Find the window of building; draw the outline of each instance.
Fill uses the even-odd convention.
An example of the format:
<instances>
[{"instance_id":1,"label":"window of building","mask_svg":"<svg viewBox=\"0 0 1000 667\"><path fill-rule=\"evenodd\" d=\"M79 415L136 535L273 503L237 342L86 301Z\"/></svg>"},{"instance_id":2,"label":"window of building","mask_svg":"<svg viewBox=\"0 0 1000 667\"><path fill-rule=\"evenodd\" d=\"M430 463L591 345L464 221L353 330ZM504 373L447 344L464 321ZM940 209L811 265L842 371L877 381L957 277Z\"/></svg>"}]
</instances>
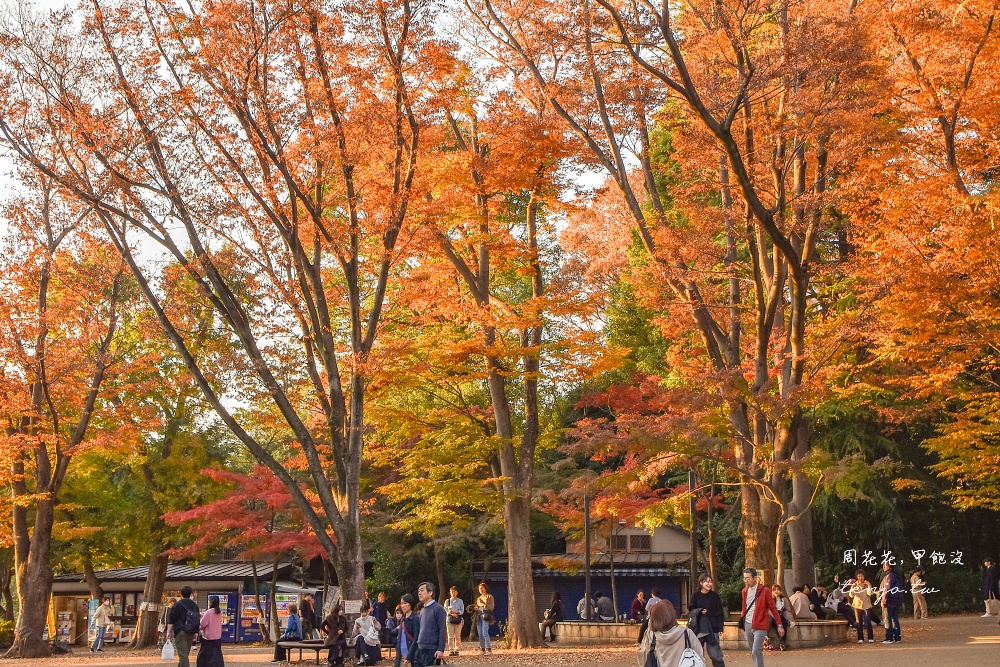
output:
<instances>
[{"instance_id":1,"label":"window of building","mask_svg":"<svg viewBox=\"0 0 1000 667\"><path fill-rule=\"evenodd\" d=\"M636 552L651 552L651 536L647 534L634 534L629 536L630 540L630 550Z\"/></svg>"},{"instance_id":2,"label":"window of building","mask_svg":"<svg viewBox=\"0 0 1000 667\"><path fill-rule=\"evenodd\" d=\"M617 551L626 551L628 548L626 535L613 535L611 538L611 549Z\"/></svg>"}]
</instances>

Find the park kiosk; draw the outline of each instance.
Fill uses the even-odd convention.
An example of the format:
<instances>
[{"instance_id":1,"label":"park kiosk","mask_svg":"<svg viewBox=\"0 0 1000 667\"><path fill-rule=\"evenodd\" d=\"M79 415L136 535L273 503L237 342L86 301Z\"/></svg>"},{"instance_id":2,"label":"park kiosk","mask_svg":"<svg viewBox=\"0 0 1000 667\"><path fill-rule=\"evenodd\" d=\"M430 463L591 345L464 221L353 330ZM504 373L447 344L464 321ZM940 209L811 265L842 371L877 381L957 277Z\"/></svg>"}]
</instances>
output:
<instances>
[{"instance_id":1,"label":"park kiosk","mask_svg":"<svg viewBox=\"0 0 1000 667\"><path fill-rule=\"evenodd\" d=\"M269 581L276 575L279 582L279 595L283 586L301 591L287 579L293 574L293 564L257 564L255 577L253 565L247 562L228 562L168 565L163 600L147 601L142 598L149 566L96 571L95 576L106 597L111 597L115 627L106 634L106 642L127 643L133 637L139 613L143 610L160 615L170 598L179 598L182 586L190 586L193 590L193 598L203 610L207 608L209 595L218 595L224 616L223 642L260 641L262 637L260 629L261 616L256 607L255 580L261 589L260 602L266 614L271 598L267 589ZM97 605L82 574L68 574L54 577L48 632L50 637L62 639L73 645L83 645L94 639L94 631L90 626L90 619ZM288 601L300 602L300 593L284 593L293 597L284 602L286 610Z\"/></svg>"}]
</instances>

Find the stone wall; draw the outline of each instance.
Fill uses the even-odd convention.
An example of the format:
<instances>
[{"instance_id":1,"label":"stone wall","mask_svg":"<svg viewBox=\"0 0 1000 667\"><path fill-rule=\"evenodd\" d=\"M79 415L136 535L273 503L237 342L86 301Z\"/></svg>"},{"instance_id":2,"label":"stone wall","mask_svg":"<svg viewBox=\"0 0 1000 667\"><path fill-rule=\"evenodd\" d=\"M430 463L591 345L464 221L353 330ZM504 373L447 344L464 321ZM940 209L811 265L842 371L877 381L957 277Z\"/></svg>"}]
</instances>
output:
<instances>
[{"instance_id":1,"label":"stone wall","mask_svg":"<svg viewBox=\"0 0 1000 667\"><path fill-rule=\"evenodd\" d=\"M556 638L555 645L626 645L633 644L638 640L639 625L601 622L568 621L559 623L555 626ZM790 649L800 649L848 643L848 625L846 621L798 621L788 631L788 645ZM724 651L731 650L749 650L744 632L739 631L736 622L727 622L720 640ZM777 639L776 633L772 630L770 636Z\"/></svg>"}]
</instances>

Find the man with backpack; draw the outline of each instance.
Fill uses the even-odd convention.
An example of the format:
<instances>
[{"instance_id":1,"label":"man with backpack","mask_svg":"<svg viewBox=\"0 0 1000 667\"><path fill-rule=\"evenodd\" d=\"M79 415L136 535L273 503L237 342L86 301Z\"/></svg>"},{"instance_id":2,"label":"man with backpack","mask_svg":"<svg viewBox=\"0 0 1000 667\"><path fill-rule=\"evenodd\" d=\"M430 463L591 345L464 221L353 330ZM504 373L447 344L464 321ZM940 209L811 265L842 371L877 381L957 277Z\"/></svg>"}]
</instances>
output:
<instances>
[{"instance_id":1,"label":"man with backpack","mask_svg":"<svg viewBox=\"0 0 1000 667\"><path fill-rule=\"evenodd\" d=\"M184 586L181 590L182 598L175 603L171 609L168 624L168 640L172 635L176 654L178 658L178 667L190 667L189 660L189 654L194 640L199 632L200 624L200 611L196 602L191 599L192 591L191 586Z\"/></svg>"}]
</instances>

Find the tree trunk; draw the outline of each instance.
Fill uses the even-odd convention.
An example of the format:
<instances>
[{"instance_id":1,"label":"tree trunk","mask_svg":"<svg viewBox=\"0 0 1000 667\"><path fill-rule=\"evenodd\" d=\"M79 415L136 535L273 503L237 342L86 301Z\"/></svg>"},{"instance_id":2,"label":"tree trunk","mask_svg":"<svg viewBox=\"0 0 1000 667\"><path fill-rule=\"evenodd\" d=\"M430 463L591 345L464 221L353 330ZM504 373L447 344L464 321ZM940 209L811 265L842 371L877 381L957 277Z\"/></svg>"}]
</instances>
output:
<instances>
[{"instance_id":1,"label":"tree trunk","mask_svg":"<svg viewBox=\"0 0 1000 667\"><path fill-rule=\"evenodd\" d=\"M271 641L268 616L265 612L260 593L260 584L256 560L251 561L256 611L262 637L262 643L269 645ZM324 602L326 599L326 591L324 591ZM327 572L324 564L324 574ZM273 603L273 591L272 593L272 605Z\"/></svg>"},{"instance_id":2,"label":"tree trunk","mask_svg":"<svg viewBox=\"0 0 1000 667\"><path fill-rule=\"evenodd\" d=\"M355 523L347 532L346 538L340 544L340 548L331 556L343 599L363 599L366 588L364 573L364 561L360 538L359 524Z\"/></svg>"},{"instance_id":3,"label":"tree trunk","mask_svg":"<svg viewBox=\"0 0 1000 667\"><path fill-rule=\"evenodd\" d=\"M755 568L763 578L766 585L772 583L774 574L775 531L767 526L762 505L762 499L756 487L749 483L742 483L741 488L742 516L740 524L740 531L743 537L745 545L745 559L746 567Z\"/></svg>"},{"instance_id":4,"label":"tree trunk","mask_svg":"<svg viewBox=\"0 0 1000 667\"><path fill-rule=\"evenodd\" d=\"M11 585L14 580L14 569L12 563L12 553L4 557L3 561L0 565L0 595L3 601L1 613L4 620L14 621L14 606Z\"/></svg>"},{"instance_id":5,"label":"tree trunk","mask_svg":"<svg viewBox=\"0 0 1000 667\"><path fill-rule=\"evenodd\" d=\"M157 541L153 546L149 562L149 568L143 594L143 604L140 608L135 635L129 645L129 649L138 649L156 645L158 637L158 625L161 614L160 610L169 560L166 554L162 553L164 546Z\"/></svg>"},{"instance_id":6,"label":"tree trunk","mask_svg":"<svg viewBox=\"0 0 1000 667\"><path fill-rule=\"evenodd\" d=\"M619 611L617 599L617 591L614 567L614 557L615 553L612 545L613 541L613 529L616 524L613 519L611 519L612 531L612 539L609 539L609 552L610 556L609 561L609 569L611 589L611 594L613 605L615 618L615 622L617 622L619 618Z\"/></svg>"},{"instance_id":7,"label":"tree trunk","mask_svg":"<svg viewBox=\"0 0 1000 667\"><path fill-rule=\"evenodd\" d=\"M715 492L715 487L718 469L718 464L714 462L708 500L706 525L708 542L708 552L707 563L709 574L712 578L714 583L716 576L716 538L714 526L714 513L713 504Z\"/></svg>"},{"instance_id":8,"label":"tree trunk","mask_svg":"<svg viewBox=\"0 0 1000 667\"><path fill-rule=\"evenodd\" d=\"M280 630L277 613L276 590L278 579L278 567L280 560L280 556L276 556L273 562L273 567L269 590L270 598L270 603L268 606L268 633L269 637L272 642L277 642Z\"/></svg>"},{"instance_id":9,"label":"tree trunk","mask_svg":"<svg viewBox=\"0 0 1000 667\"><path fill-rule=\"evenodd\" d=\"M525 495L511 495L505 499L503 512L508 545L508 632L512 639L511 648L516 649L540 646L541 642L536 611L532 574L530 519L531 506L530 498Z\"/></svg>"},{"instance_id":10,"label":"tree trunk","mask_svg":"<svg viewBox=\"0 0 1000 667\"><path fill-rule=\"evenodd\" d=\"M811 511L814 489L811 483L797 467L792 472L792 499L789 505L789 515L796 518L790 521L787 526L789 542L791 547L793 576L794 585L815 584L813 532L812 528ZM808 425L799 414L795 421L797 441L792 456L793 463L799 464L808 454L810 440Z\"/></svg>"},{"instance_id":11,"label":"tree trunk","mask_svg":"<svg viewBox=\"0 0 1000 667\"><path fill-rule=\"evenodd\" d=\"M438 589L438 602L443 605L445 600L449 597L445 587L445 579L437 539L432 539L432 545Z\"/></svg>"},{"instance_id":12,"label":"tree trunk","mask_svg":"<svg viewBox=\"0 0 1000 667\"><path fill-rule=\"evenodd\" d=\"M98 600L102 600L104 593L99 579L97 578L89 551L85 551L82 558L83 564L83 570L84 578L87 584L92 599Z\"/></svg>"},{"instance_id":13,"label":"tree trunk","mask_svg":"<svg viewBox=\"0 0 1000 667\"><path fill-rule=\"evenodd\" d=\"M42 639L47 621L53 574L50 559L51 537L54 507L52 499L39 499L36 506L34 530L30 538L28 554L19 554L15 565L19 610L13 645L5 655L24 659L50 656L48 642ZM15 535L15 539L27 536Z\"/></svg>"}]
</instances>

